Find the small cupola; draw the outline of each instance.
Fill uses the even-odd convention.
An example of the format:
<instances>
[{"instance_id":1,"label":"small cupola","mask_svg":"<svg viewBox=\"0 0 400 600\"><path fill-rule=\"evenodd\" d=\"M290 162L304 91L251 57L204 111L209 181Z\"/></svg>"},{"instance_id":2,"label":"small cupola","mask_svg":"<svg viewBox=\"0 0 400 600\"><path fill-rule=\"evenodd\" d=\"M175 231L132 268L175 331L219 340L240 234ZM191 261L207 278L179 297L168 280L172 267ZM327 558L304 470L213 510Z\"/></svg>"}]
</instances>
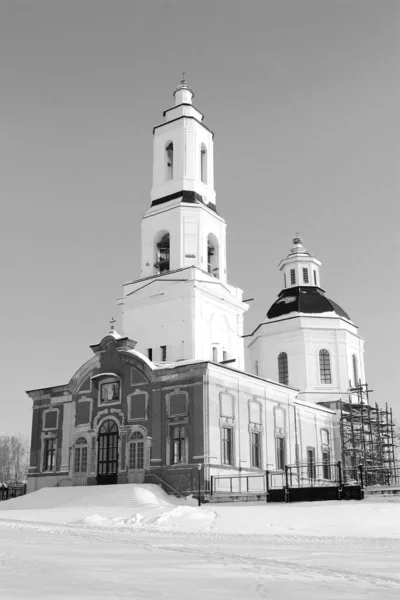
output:
<instances>
[{"instance_id":1,"label":"small cupola","mask_svg":"<svg viewBox=\"0 0 400 600\"><path fill-rule=\"evenodd\" d=\"M182 73L182 79L180 83L176 89L174 93L175 101L175 106L183 104L192 104L192 98L194 97L194 93L191 88L189 88L187 81L185 77L185 73Z\"/></svg>"},{"instance_id":2,"label":"small cupola","mask_svg":"<svg viewBox=\"0 0 400 600\"><path fill-rule=\"evenodd\" d=\"M279 269L283 273L284 281L284 289L300 286L321 287L320 282L320 275L319 270L322 263L320 260L310 254L305 247L302 239L299 233L296 233L293 239L293 245L287 257L280 262Z\"/></svg>"}]
</instances>

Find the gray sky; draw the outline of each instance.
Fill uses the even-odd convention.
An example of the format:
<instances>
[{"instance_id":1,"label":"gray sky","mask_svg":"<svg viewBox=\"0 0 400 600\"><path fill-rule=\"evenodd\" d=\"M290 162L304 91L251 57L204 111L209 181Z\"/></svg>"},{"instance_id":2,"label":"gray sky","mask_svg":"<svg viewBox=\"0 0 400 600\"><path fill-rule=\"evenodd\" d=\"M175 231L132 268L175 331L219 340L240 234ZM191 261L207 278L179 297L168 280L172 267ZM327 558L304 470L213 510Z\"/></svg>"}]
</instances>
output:
<instances>
[{"instance_id":1,"label":"gray sky","mask_svg":"<svg viewBox=\"0 0 400 600\"><path fill-rule=\"evenodd\" d=\"M350 314L366 341L367 378L377 401L393 404L400 418L400 395L397 386L400 329L399 218L400 3L396 0L213 0L34 0L0 0L0 135L1 355L0 432L30 432L31 403L24 390L66 383L83 362L92 356L88 345L96 343L107 333L110 316L120 319L115 303L125 281L140 276L140 218L149 204L152 164L152 127L162 121L162 111L173 104L172 94L184 70L196 95L195 104L205 115L207 124L215 133L217 208L228 224L228 281L244 289L246 297L256 297L245 324L247 334L261 321L283 285L276 264L288 253L295 230L301 231L307 249L323 261L321 273L323 289Z\"/></svg>"}]
</instances>

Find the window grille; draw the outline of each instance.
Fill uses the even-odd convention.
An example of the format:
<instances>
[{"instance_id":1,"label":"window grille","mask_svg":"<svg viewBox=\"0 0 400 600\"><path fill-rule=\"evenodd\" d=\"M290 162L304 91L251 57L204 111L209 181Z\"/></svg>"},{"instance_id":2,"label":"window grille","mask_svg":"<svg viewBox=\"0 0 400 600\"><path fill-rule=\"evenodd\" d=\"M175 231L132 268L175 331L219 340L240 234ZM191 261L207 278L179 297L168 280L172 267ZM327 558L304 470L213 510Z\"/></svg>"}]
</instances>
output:
<instances>
[{"instance_id":1,"label":"window grille","mask_svg":"<svg viewBox=\"0 0 400 600\"><path fill-rule=\"evenodd\" d=\"M232 458L232 428L226 427L222 427L222 460L223 464L232 465L233 463Z\"/></svg>"},{"instance_id":2,"label":"window grille","mask_svg":"<svg viewBox=\"0 0 400 600\"><path fill-rule=\"evenodd\" d=\"M291 268L290 273L291 284L294 285L296 284L296 278L295 271L296 270L292 269Z\"/></svg>"},{"instance_id":3,"label":"window grille","mask_svg":"<svg viewBox=\"0 0 400 600\"><path fill-rule=\"evenodd\" d=\"M329 352L325 349L319 351L320 371L320 379L322 384L331 384L332 382L331 373L330 356Z\"/></svg>"},{"instance_id":4,"label":"window grille","mask_svg":"<svg viewBox=\"0 0 400 600\"><path fill-rule=\"evenodd\" d=\"M303 283L308 284L309 282L309 275L307 267L302 269L303 279Z\"/></svg>"},{"instance_id":5,"label":"window grille","mask_svg":"<svg viewBox=\"0 0 400 600\"><path fill-rule=\"evenodd\" d=\"M289 384L288 369L288 358L287 353L283 352L279 354L278 359L279 382L280 383L287 385Z\"/></svg>"}]
</instances>

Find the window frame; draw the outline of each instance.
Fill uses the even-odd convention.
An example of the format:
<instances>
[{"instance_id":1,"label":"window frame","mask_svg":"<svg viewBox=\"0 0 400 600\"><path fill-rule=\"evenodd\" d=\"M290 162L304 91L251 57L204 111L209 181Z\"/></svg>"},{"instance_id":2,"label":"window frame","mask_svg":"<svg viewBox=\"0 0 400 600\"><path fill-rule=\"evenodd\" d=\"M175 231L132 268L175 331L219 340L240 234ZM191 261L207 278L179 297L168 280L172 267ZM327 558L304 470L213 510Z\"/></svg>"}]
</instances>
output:
<instances>
[{"instance_id":1,"label":"window frame","mask_svg":"<svg viewBox=\"0 0 400 600\"><path fill-rule=\"evenodd\" d=\"M128 457L128 470L143 470L145 467L145 443L146 439L143 433L138 430L132 432L129 440Z\"/></svg>"},{"instance_id":2,"label":"window frame","mask_svg":"<svg viewBox=\"0 0 400 600\"><path fill-rule=\"evenodd\" d=\"M315 458L316 456L315 447L307 446L306 452L307 460L307 475L308 479L313 480L317 479L316 478L316 462Z\"/></svg>"},{"instance_id":3,"label":"window frame","mask_svg":"<svg viewBox=\"0 0 400 600\"><path fill-rule=\"evenodd\" d=\"M74 445L74 461L73 470L74 474L87 474L88 460L88 444L86 438L80 436L76 441ZM85 468L82 466L85 465Z\"/></svg>"},{"instance_id":4,"label":"window frame","mask_svg":"<svg viewBox=\"0 0 400 600\"><path fill-rule=\"evenodd\" d=\"M278 356L278 379L279 383L286 385L289 385L289 379L288 360L288 356L286 352L281 352Z\"/></svg>"},{"instance_id":5,"label":"window frame","mask_svg":"<svg viewBox=\"0 0 400 600\"><path fill-rule=\"evenodd\" d=\"M302 273L303 283L305 284L309 284L309 271L307 267L302 267Z\"/></svg>"},{"instance_id":6,"label":"window frame","mask_svg":"<svg viewBox=\"0 0 400 600\"><path fill-rule=\"evenodd\" d=\"M174 146L173 141L169 141L165 146L165 157L166 163L165 161L166 169L166 181L170 181L173 180L174 176Z\"/></svg>"},{"instance_id":7,"label":"window frame","mask_svg":"<svg viewBox=\"0 0 400 600\"><path fill-rule=\"evenodd\" d=\"M260 431L250 430L250 450L251 466L252 468L261 469L261 435Z\"/></svg>"},{"instance_id":8,"label":"window frame","mask_svg":"<svg viewBox=\"0 0 400 600\"><path fill-rule=\"evenodd\" d=\"M208 155L207 148L203 142L200 147L200 179L203 184L207 185L208 183Z\"/></svg>"},{"instance_id":9,"label":"window frame","mask_svg":"<svg viewBox=\"0 0 400 600\"><path fill-rule=\"evenodd\" d=\"M358 372L358 363L357 356L354 352L352 355L353 379L354 377L354 387L357 387L358 385L358 381L359 377Z\"/></svg>"},{"instance_id":10,"label":"window frame","mask_svg":"<svg viewBox=\"0 0 400 600\"><path fill-rule=\"evenodd\" d=\"M170 442L170 449L169 464L172 466L177 465L188 464L188 444L187 427L187 423L176 423L170 424L169 438ZM176 450L178 450L179 457L180 457L178 461L175 460L176 456ZM174 431L178 430L178 437L175 437ZM182 429L184 434L183 436L181 435Z\"/></svg>"},{"instance_id":11,"label":"window frame","mask_svg":"<svg viewBox=\"0 0 400 600\"><path fill-rule=\"evenodd\" d=\"M167 360L167 347L166 345L162 345L160 346L161 354L161 360L162 362L166 362Z\"/></svg>"},{"instance_id":12,"label":"window frame","mask_svg":"<svg viewBox=\"0 0 400 600\"><path fill-rule=\"evenodd\" d=\"M221 464L229 466L234 466L233 445L233 427L225 425L221 426Z\"/></svg>"},{"instance_id":13,"label":"window frame","mask_svg":"<svg viewBox=\"0 0 400 600\"><path fill-rule=\"evenodd\" d=\"M43 472L56 472L57 450L57 439L54 435L50 437L44 437L43 462ZM51 448L48 447L51 445Z\"/></svg>"},{"instance_id":14,"label":"window frame","mask_svg":"<svg viewBox=\"0 0 400 600\"><path fill-rule=\"evenodd\" d=\"M286 459L286 440L285 436L281 435L275 435L275 448L276 470L279 471L284 471Z\"/></svg>"},{"instance_id":15,"label":"window frame","mask_svg":"<svg viewBox=\"0 0 400 600\"><path fill-rule=\"evenodd\" d=\"M295 269L290 269L290 281L291 285L296 285L296 273Z\"/></svg>"},{"instance_id":16,"label":"window frame","mask_svg":"<svg viewBox=\"0 0 400 600\"><path fill-rule=\"evenodd\" d=\"M319 360L319 365L320 385L332 385L332 375L331 356L329 350L325 349L320 349L318 354Z\"/></svg>"}]
</instances>

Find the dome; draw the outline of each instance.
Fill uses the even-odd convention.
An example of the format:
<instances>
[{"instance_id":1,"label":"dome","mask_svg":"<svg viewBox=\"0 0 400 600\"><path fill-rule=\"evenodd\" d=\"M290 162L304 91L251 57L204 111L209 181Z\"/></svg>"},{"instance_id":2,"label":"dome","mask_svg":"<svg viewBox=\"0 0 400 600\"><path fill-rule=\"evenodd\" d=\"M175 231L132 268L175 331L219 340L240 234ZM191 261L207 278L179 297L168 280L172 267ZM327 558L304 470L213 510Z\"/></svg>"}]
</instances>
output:
<instances>
[{"instance_id":1,"label":"dome","mask_svg":"<svg viewBox=\"0 0 400 600\"><path fill-rule=\"evenodd\" d=\"M304 287L301 286L293 288L285 289L280 293L278 298L268 311L266 317L272 319L295 312L310 314L317 314L331 312L350 321L349 315L337 304L326 297L324 291L317 287Z\"/></svg>"}]
</instances>

